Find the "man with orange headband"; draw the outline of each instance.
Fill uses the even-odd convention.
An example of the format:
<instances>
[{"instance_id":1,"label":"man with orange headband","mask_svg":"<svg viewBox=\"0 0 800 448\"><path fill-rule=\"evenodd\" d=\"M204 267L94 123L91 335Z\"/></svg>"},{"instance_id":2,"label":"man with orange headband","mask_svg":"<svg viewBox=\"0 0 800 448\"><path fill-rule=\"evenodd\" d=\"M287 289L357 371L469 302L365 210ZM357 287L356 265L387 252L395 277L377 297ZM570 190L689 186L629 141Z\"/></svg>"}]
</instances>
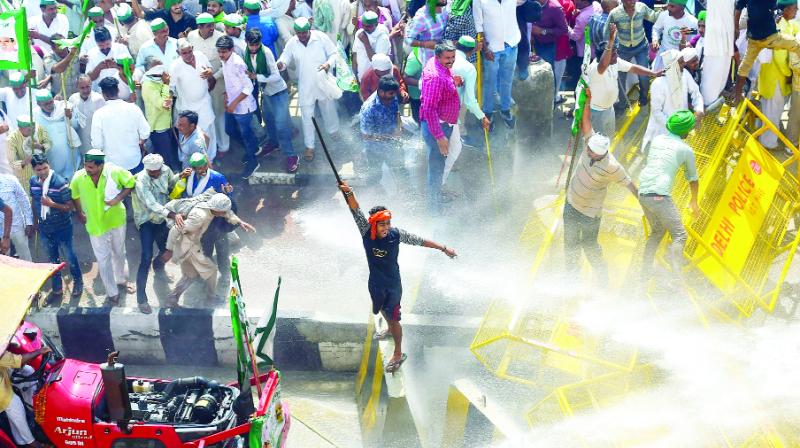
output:
<instances>
[{"instance_id":1,"label":"man with orange headband","mask_svg":"<svg viewBox=\"0 0 800 448\"><path fill-rule=\"evenodd\" d=\"M393 374L408 357L401 350L402 332L400 321L400 304L402 288L399 265L397 261L400 243L437 249L443 252L450 258L455 258L456 252L452 249L391 226L392 213L383 206L373 207L370 211L370 217L366 218L360 208L351 188L344 182L339 186L345 196L361 235L367 258L370 273L368 286L373 306L373 314L380 312L387 321L388 331L376 334L376 339L384 339L391 335L395 344L393 356L386 366L386 371Z\"/></svg>"}]
</instances>

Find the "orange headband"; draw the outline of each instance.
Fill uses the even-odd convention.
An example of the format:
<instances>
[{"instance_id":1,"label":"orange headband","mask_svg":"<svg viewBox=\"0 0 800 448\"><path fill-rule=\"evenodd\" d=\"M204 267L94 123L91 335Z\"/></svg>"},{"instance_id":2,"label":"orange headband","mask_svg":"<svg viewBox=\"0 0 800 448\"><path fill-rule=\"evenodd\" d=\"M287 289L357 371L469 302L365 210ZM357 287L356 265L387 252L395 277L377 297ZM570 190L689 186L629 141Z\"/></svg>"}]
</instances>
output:
<instances>
[{"instance_id":1,"label":"orange headband","mask_svg":"<svg viewBox=\"0 0 800 448\"><path fill-rule=\"evenodd\" d=\"M372 240L376 240L377 224L379 222L387 221L391 220L392 215L389 210L383 210L375 213L370 216L368 220L371 228L370 235Z\"/></svg>"}]
</instances>

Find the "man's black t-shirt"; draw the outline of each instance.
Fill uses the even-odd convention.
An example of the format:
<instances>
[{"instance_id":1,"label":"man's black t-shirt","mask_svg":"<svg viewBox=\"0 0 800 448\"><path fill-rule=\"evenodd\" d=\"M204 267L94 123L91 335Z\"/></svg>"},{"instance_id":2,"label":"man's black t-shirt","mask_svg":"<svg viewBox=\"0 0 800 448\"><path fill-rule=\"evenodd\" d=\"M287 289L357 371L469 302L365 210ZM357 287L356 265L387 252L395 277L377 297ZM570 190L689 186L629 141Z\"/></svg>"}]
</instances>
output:
<instances>
[{"instance_id":1,"label":"man's black t-shirt","mask_svg":"<svg viewBox=\"0 0 800 448\"><path fill-rule=\"evenodd\" d=\"M163 9L158 9L145 12L145 19L151 21L157 18L163 19L167 24L169 31L169 36L173 38L177 39L179 34L188 28L193 30L196 29L196 22L194 16L184 11L181 17L178 21L174 20L169 10Z\"/></svg>"},{"instance_id":2,"label":"man's black t-shirt","mask_svg":"<svg viewBox=\"0 0 800 448\"><path fill-rule=\"evenodd\" d=\"M774 12L777 6L777 0L736 0L736 9L741 10L747 7L748 23L747 35L752 39L761 40L766 38L777 32L776 22Z\"/></svg>"}]
</instances>

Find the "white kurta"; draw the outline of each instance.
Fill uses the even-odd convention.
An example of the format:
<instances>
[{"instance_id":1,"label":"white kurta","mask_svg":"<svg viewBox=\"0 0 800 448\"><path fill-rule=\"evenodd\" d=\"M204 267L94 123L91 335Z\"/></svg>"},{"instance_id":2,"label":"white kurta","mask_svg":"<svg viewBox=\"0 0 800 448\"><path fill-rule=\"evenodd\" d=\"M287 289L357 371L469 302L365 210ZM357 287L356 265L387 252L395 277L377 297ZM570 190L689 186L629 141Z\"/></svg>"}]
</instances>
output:
<instances>
[{"instance_id":1,"label":"white kurta","mask_svg":"<svg viewBox=\"0 0 800 448\"><path fill-rule=\"evenodd\" d=\"M366 49L359 35L366 33L362 28L356 32L352 46L352 51L355 53L358 73L358 78L360 82L364 75L371 67L371 61L368 56ZM368 34L368 39L374 53L380 53L389 55L391 51L391 44L388 37L389 32L384 25L379 24L371 34Z\"/></svg>"},{"instance_id":2,"label":"white kurta","mask_svg":"<svg viewBox=\"0 0 800 448\"><path fill-rule=\"evenodd\" d=\"M48 38L55 34L59 34L65 38L67 38L69 30L69 23L67 17L62 14L57 14L49 26L44 21L42 15L38 16L32 23L29 23L29 27ZM51 46L43 41L35 38L34 43L40 47L47 54L53 51Z\"/></svg>"},{"instance_id":3,"label":"white kurta","mask_svg":"<svg viewBox=\"0 0 800 448\"><path fill-rule=\"evenodd\" d=\"M316 100L327 98L323 90L317 83L318 78L317 73L318 67L327 62L333 71L337 57L336 49L333 43L325 34L315 30L311 30L311 34L307 45L303 45L296 36L290 39L278 60L287 66L294 62L298 75L298 106L312 106Z\"/></svg>"},{"instance_id":4,"label":"white kurta","mask_svg":"<svg viewBox=\"0 0 800 448\"><path fill-rule=\"evenodd\" d=\"M101 94L92 91L88 99L84 101L79 92L72 94L68 100L75 114L81 114L80 122L84 124L76 130L81 140L81 145L79 149L82 157L92 147L91 142L91 130L94 113L105 105L105 101Z\"/></svg>"},{"instance_id":5,"label":"white kurta","mask_svg":"<svg viewBox=\"0 0 800 448\"><path fill-rule=\"evenodd\" d=\"M140 164L142 157L140 149L140 140L147 140L151 131L150 126L141 110L135 105L119 99L109 101L95 113L91 133L92 147L104 150L108 162L128 170L132 170Z\"/></svg>"},{"instance_id":6,"label":"white kurta","mask_svg":"<svg viewBox=\"0 0 800 448\"><path fill-rule=\"evenodd\" d=\"M735 38L734 33L734 25L731 18L734 14L734 0L708 0L707 6L706 29L714 32L707 33L703 39L703 75L700 88L706 105L718 99L725 87L731 67L731 59L733 55Z\"/></svg>"},{"instance_id":7,"label":"white kurta","mask_svg":"<svg viewBox=\"0 0 800 448\"><path fill-rule=\"evenodd\" d=\"M658 54L653 63L653 69L657 71L663 68L662 54L667 51L672 50L680 50L679 46L681 41L681 29L684 28L698 29L698 22L696 18L687 12L679 19L670 16L668 11L662 11L659 15L653 27L653 39L660 42ZM687 36L687 41L691 39L694 36Z\"/></svg>"},{"instance_id":8,"label":"white kurta","mask_svg":"<svg viewBox=\"0 0 800 448\"><path fill-rule=\"evenodd\" d=\"M690 95L692 102L692 107L695 112L704 112L704 107L703 100L698 86L687 70L683 70L681 80L683 93L681 96L680 104L674 105L670 99L667 77L660 77L653 81L651 85L650 96L650 117L644 138L642 144L642 148L646 147L652 139L659 135L667 134L666 124L667 120L671 115L679 110L688 109Z\"/></svg>"},{"instance_id":9,"label":"white kurta","mask_svg":"<svg viewBox=\"0 0 800 448\"><path fill-rule=\"evenodd\" d=\"M117 43L112 43L111 48L108 55L103 54L97 46L88 52L88 60L86 68L86 73L90 73L99 64L103 61L110 58L116 61L127 58L131 58L129 51L124 45ZM116 78L119 82L119 99L127 99L130 95L131 91L126 82L120 78L118 68L106 68L101 70L99 76L92 82L92 89L99 93L100 91L99 82L106 77Z\"/></svg>"},{"instance_id":10,"label":"white kurta","mask_svg":"<svg viewBox=\"0 0 800 448\"><path fill-rule=\"evenodd\" d=\"M215 115L212 105L212 99L207 87L207 80L200 78L200 73L211 64L203 53L196 50L194 52L195 62L195 67L188 65L179 57L173 62L169 69L170 77L170 87L177 94L176 111L189 110L195 111L198 115L198 126L206 131L209 136L209 148L216 144ZM214 90L220 87L217 85Z\"/></svg>"},{"instance_id":11,"label":"white kurta","mask_svg":"<svg viewBox=\"0 0 800 448\"><path fill-rule=\"evenodd\" d=\"M128 39L128 47L134 59L138 55L139 49L148 41L154 38L153 32L151 30L148 22L140 19L129 28L126 28L126 35Z\"/></svg>"},{"instance_id":12,"label":"white kurta","mask_svg":"<svg viewBox=\"0 0 800 448\"><path fill-rule=\"evenodd\" d=\"M225 85L222 72L222 63L217 53L216 44L217 40L225 34L215 30L209 38L205 39L200 36L198 30L193 30L187 35L187 39L192 45L196 53L199 52L203 54L211 67L217 82L214 88L210 93L213 111L220 119L215 121L212 126L205 127L201 126L208 131L213 127L215 134L215 143L219 152L227 152L229 148L229 139L228 135L225 131L225 120L223 119L226 107L224 98L225 90Z\"/></svg>"},{"instance_id":13,"label":"white kurta","mask_svg":"<svg viewBox=\"0 0 800 448\"><path fill-rule=\"evenodd\" d=\"M26 89L23 98L18 98L11 87L2 87L0 90L0 101L4 102L6 106L7 117L8 117L7 123L9 127L9 134L18 128L16 119L21 115L30 115L30 107L28 94L28 90Z\"/></svg>"}]
</instances>

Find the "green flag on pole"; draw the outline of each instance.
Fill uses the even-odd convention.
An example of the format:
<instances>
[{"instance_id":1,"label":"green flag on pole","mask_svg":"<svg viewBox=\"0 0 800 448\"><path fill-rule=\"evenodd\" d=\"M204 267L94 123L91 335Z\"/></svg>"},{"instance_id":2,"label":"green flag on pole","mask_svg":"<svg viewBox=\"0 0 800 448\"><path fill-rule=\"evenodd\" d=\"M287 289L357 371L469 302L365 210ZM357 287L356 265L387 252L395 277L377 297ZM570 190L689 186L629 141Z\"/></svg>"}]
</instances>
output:
<instances>
[{"instance_id":1,"label":"green flag on pole","mask_svg":"<svg viewBox=\"0 0 800 448\"><path fill-rule=\"evenodd\" d=\"M575 98L576 102L571 132L573 136L577 136L580 129L580 125L586 104L586 94L585 90L588 86L588 71L591 60L591 45L590 28L587 26L584 33L585 46L584 47L584 55L582 65L582 74L577 86L575 93Z\"/></svg>"},{"instance_id":2,"label":"green flag on pole","mask_svg":"<svg viewBox=\"0 0 800 448\"><path fill-rule=\"evenodd\" d=\"M26 12L24 7L16 10L12 9L6 0L0 1L0 19L0 70L30 70L31 58L31 48L28 31Z\"/></svg>"},{"instance_id":3,"label":"green flag on pole","mask_svg":"<svg viewBox=\"0 0 800 448\"><path fill-rule=\"evenodd\" d=\"M278 305L278 301L281 285L281 278L279 277L273 300L272 307L265 310L258 323L255 330L256 346L255 355L259 367L274 366L274 342L276 330L276 322Z\"/></svg>"}]
</instances>

